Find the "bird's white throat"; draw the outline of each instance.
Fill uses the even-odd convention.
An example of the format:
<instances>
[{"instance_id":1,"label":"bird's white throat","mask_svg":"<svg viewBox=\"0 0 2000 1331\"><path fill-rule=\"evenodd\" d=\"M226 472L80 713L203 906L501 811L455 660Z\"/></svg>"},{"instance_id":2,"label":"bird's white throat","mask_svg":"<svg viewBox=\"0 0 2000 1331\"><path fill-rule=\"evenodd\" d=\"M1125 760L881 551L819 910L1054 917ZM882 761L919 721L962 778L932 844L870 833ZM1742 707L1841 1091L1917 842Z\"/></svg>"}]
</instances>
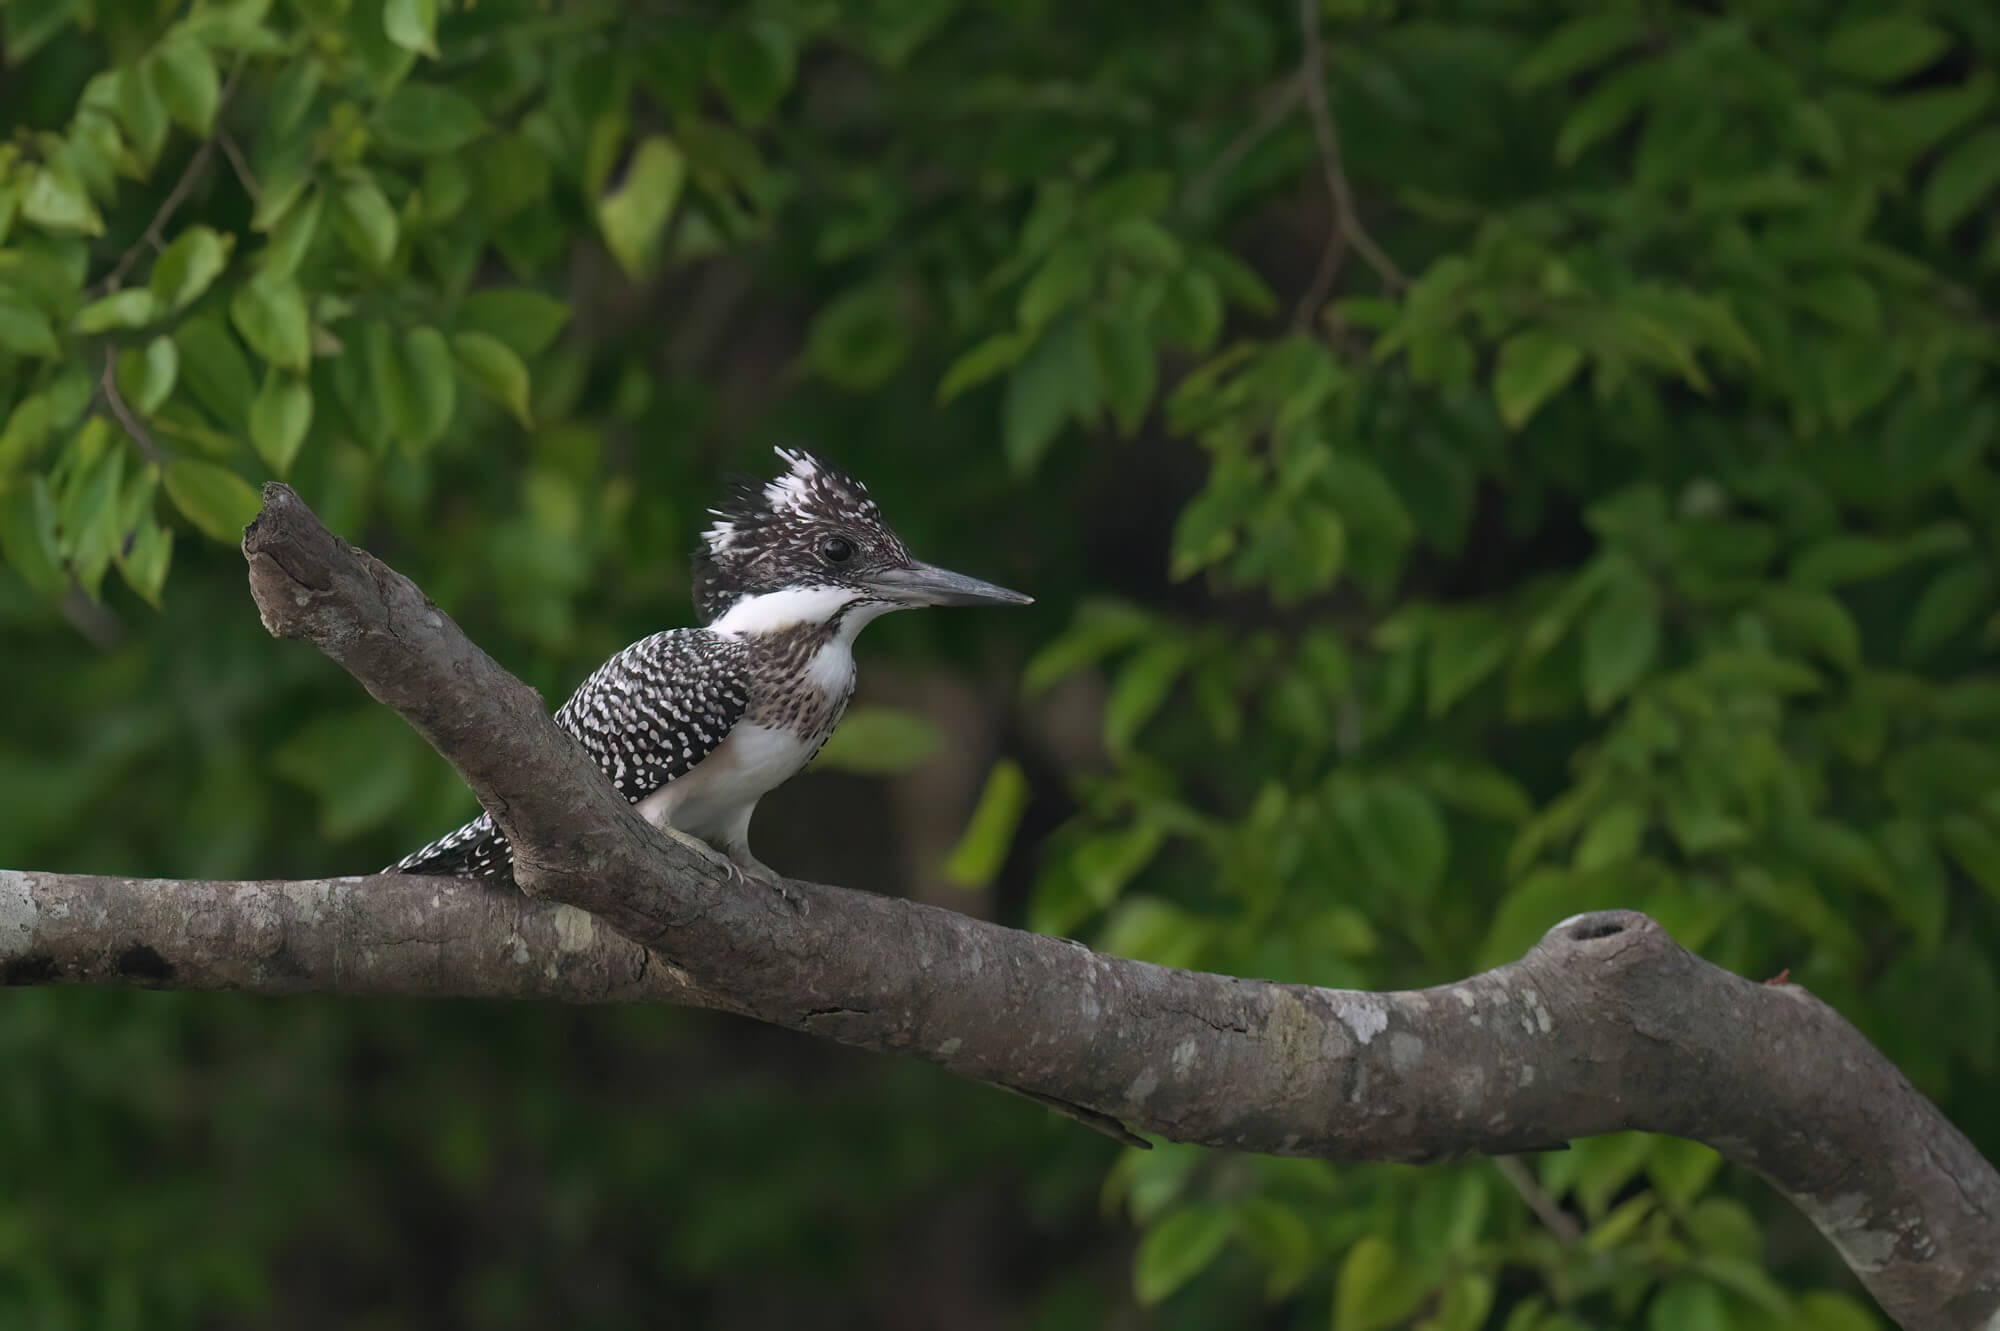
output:
<instances>
[{"instance_id":1,"label":"bird's white throat","mask_svg":"<svg viewBox=\"0 0 2000 1331\"><path fill-rule=\"evenodd\" d=\"M825 624L860 595L854 589L836 586L791 587L741 597L707 627L724 636L743 638L781 631L808 624ZM854 606L840 619L837 637L850 647L860 629L880 615L898 607L891 603L870 600Z\"/></svg>"}]
</instances>

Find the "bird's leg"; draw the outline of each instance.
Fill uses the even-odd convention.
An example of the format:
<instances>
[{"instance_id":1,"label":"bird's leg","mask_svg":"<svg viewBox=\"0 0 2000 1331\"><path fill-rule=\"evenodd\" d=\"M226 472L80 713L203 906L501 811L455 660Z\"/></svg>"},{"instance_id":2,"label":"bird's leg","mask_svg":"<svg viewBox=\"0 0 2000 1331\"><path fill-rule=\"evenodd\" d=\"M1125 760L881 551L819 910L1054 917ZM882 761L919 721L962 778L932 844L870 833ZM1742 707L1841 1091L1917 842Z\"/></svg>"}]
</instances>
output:
<instances>
[{"instance_id":1,"label":"bird's leg","mask_svg":"<svg viewBox=\"0 0 2000 1331\"><path fill-rule=\"evenodd\" d=\"M741 885L754 880L775 890L787 902L794 900L794 895L784 888L782 876L751 854L745 842L739 841L729 845L725 851L700 838L667 824L661 824L661 830L678 842L701 855L724 871L733 885Z\"/></svg>"},{"instance_id":2,"label":"bird's leg","mask_svg":"<svg viewBox=\"0 0 2000 1331\"><path fill-rule=\"evenodd\" d=\"M716 866L724 869L734 879L740 877L740 871L730 858L705 840L677 828L668 823L659 823L660 830L671 838Z\"/></svg>"},{"instance_id":3,"label":"bird's leg","mask_svg":"<svg viewBox=\"0 0 2000 1331\"><path fill-rule=\"evenodd\" d=\"M739 874L747 878L753 878L782 891L782 876L752 855L747 846L739 843L728 848L728 858Z\"/></svg>"},{"instance_id":4,"label":"bird's leg","mask_svg":"<svg viewBox=\"0 0 2000 1331\"><path fill-rule=\"evenodd\" d=\"M783 876L760 861L750 853L746 843L738 842L729 846L728 853L733 872L740 880L755 879L775 892L783 902L800 906L803 911L802 899L785 887Z\"/></svg>"}]
</instances>

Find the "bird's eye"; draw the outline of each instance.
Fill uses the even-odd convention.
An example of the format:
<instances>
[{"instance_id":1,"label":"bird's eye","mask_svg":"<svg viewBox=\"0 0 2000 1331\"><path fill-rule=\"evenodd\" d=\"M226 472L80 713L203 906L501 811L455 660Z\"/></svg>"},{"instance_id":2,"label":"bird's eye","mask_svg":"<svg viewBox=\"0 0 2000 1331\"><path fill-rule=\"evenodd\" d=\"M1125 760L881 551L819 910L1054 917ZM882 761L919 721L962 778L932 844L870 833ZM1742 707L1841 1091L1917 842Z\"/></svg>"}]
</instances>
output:
<instances>
[{"instance_id":1,"label":"bird's eye","mask_svg":"<svg viewBox=\"0 0 2000 1331\"><path fill-rule=\"evenodd\" d=\"M846 562L852 558L855 553L855 547L848 539L838 536L833 536L826 539L821 545L821 553L828 562L837 564Z\"/></svg>"}]
</instances>

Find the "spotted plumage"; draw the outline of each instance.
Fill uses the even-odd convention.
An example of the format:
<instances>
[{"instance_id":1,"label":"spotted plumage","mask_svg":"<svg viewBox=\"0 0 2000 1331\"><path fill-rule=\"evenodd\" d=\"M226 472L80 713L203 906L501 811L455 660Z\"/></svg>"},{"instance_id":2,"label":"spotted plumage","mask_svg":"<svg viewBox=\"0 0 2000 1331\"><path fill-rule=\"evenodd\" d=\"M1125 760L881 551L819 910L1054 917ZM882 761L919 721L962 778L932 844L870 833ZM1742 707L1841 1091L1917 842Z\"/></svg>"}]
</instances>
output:
<instances>
[{"instance_id":1,"label":"spotted plumage","mask_svg":"<svg viewBox=\"0 0 2000 1331\"><path fill-rule=\"evenodd\" d=\"M555 722L580 742L622 795L654 823L700 838L745 873L776 879L748 850L748 825L758 799L808 764L838 724L855 687L852 645L861 627L889 610L922 605L1027 603L1029 597L914 561L860 483L804 452L780 449L786 470L768 484L740 486L706 532L694 558L693 596L706 627L661 632L631 645L600 666L556 713ZM390 872L512 879L512 850L485 813L399 862Z\"/></svg>"}]
</instances>

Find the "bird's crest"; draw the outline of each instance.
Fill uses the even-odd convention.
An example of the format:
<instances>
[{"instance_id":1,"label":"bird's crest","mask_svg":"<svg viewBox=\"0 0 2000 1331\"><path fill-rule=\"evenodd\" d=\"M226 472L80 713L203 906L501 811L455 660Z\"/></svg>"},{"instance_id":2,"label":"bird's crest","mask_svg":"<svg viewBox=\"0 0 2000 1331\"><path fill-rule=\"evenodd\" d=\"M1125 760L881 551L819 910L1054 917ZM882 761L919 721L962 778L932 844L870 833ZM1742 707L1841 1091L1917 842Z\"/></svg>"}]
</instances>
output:
<instances>
[{"instance_id":1,"label":"bird's crest","mask_svg":"<svg viewBox=\"0 0 2000 1331\"><path fill-rule=\"evenodd\" d=\"M862 483L803 449L775 449L786 469L768 482L741 481L722 505L710 511L714 521L704 532L693 560L693 592L697 610L704 622L713 622L741 597L794 587L846 585L857 572L910 559ZM828 543L837 539L848 542L853 552L837 560L827 558Z\"/></svg>"}]
</instances>

